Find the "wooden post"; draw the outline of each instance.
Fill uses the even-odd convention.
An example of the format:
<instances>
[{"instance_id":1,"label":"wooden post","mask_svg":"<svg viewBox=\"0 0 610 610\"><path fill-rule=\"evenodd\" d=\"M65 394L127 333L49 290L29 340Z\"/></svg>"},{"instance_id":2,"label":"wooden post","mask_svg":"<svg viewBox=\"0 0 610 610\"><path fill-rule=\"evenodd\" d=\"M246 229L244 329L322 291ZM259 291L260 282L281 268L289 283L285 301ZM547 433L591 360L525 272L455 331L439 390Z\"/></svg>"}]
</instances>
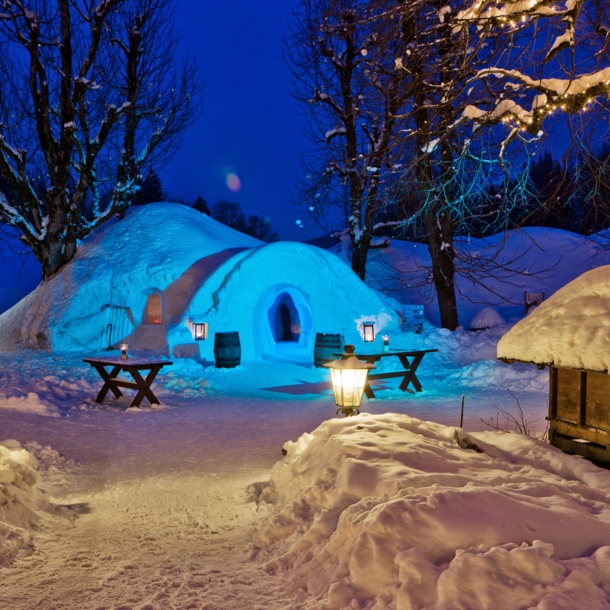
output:
<instances>
[{"instance_id":1,"label":"wooden post","mask_svg":"<svg viewBox=\"0 0 610 610\"><path fill-rule=\"evenodd\" d=\"M578 418L578 423L581 425L586 425L586 401L587 375L586 371L580 371L579 388L580 392L579 393Z\"/></svg>"},{"instance_id":2,"label":"wooden post","mask_svg":"<svg viewBox=\"0 0 610 610\"><path fill-rule=\"evenodd\" d=\"M558 378L558 371L556 367L550 365L549 370L549 417L551 421L557 417L557 400Z\"/></svg>"},{"instance_id":3,"label":"wooden post","mask_svg":"<svg viewBox=\"0 0 610 610\"><path fill-rule=\"evenodd\" d=\"M466 395L462 394L461 399L461 409L460 424L460 428L463 427L463 422L464 408L464 404L465 396Z\"/></svg>"}]
</instances>

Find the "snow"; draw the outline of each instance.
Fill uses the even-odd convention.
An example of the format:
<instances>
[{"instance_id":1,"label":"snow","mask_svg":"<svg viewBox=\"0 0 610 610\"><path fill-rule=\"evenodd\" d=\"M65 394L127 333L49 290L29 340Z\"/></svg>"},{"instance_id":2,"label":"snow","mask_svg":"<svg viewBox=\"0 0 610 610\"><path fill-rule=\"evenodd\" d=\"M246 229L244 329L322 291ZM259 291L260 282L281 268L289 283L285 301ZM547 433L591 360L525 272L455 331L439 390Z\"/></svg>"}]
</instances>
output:
<instances>
[{"instance_id":1,"label":"snow","mask_svg":"<svg viewBox=\"0 0 610 610\"><path fill-rule=\"evenodd\" d=\"M387 309L377 295L363 284L341 260L320 248L293 242L266 244L232 229L188 207L176 204L158 203L146 205L131 211L124 220L111 223L81 243L76 257L57 274L0 317L0 352L8 353L27 347L60 352L81 352L101 349L126 343L133 350L146 350L152 354L179 357L196 355L202 358L213 358L214 332L239 331L243 357L247 359L289 359L311 363L316 332L340 332L344 328L346 341L354 343L360 340L356 320L364 314L383 320L389 330L398 330L398 313ZM298 339L277 349L271 318L282 294L294 301ZM190 321L209 323L211 341L195 342L190 328ZM150 297L159 298L159 324L150 324L145 314Z\"/></svg>"},{"instance_id":2,"label":"snow","mask_svg":"<svg viewBox=\"0 0 610 610\"><path fill-rule=\"evenodd\" d=\"M610 474L582 459L566 455L535 438L492 432L484 422L503 410L513 414L518 401L531 432L543 435L547 408L548 372L529 364L496 361L497 345L562 295L566 282L609 260L599 241L556 230L534 229L479 240L459 241L482 261L501 244L500 263L516 262L523 274L490 280L488 290L461 277L459 311L465 328L478 317L493 322L483 331L448 331L432 325L439 315L421 282L430 257L424 245L398 241L371 251L367 287L347 274L348 249L343 243L331 253L300 244L260 244L179 205L159 204L136 210L88 238L68 271L0 316L0 341L26 336L39 347L0 350L0 608L27 610L32 608L252 610L404 610L604 608L610 601ZM170 297L169 287L206 256L215 258L166 327L171 351L186 342L187 318L209 321L211 331L239 329L245 351L240 367L216 370L211 357L212 341L199 342L198 358L173 358L152 384L162 404L130 409L131 396L94 402L103 380L81 358L109 354L93 330L105 304L129 307L136 325L152 288ZM396 379L373 381L376 399L365 399L362 416L337 420L328 373L286 353L247 351L247 344L265 346L263 338L255 339L258 305L264 312L279 288L291 294L296 307L307 301L314 328L359 341L358 322L374 318L378 335L372 349L381 349L381 334L388 334L392 348L439 349L425 356L417 372L424 392L400 391ZM406 303L426 309L421 333L400 331L396 314ZM523 291L545 293L548 300L523 321ZM398 371L398 359L387 357L377 364L380 372ZM464 427L459 429L461 396L465 395ZM79 307L88 314L69 316ZM497 293L510 302L494 302Z\"/></svg>"},{"instance_id":3,"label":"snow","mask_svg":"<svg viewBox=\"0 0 610 610\"><path fill-rule=\"evenodd\" d=\"M510 324L522 319L524 292L535 293L545 292L546 298L583 273L599 266L610 264L610 251L605 247L606 239L602 236L583 236L558 229L529 227L519 231L509 231L506 236L499 234L484 238L457 237L453 247L458 252L457 303L460 324L465 328L470 328L472 319L485 307L492 307ZM369 251L366 280L369 287L386 292L403 303L424 305L425 319L440 326L440 316L437 303L429 282L430 255L427 246L421 243L392 239L390 247ZM330 250L346 261L350 260L351 249L348 238L344 237L341 243ZM484 271L486 264L490 270Z\"/></svg>"},{"instance_id":4,"label":"snow","mask_svg":"<svg viewBox=\"0 0 610 610\"><path fill-rule=\"evenodd\" d=\"M471 330L480 330L505 324L505 321L495 309L490 307L485 307L478 312L471 322L470 325Z\"/></svg>"},{"instance_id":5,"label":"snow","mask_svg":"<svg viewBox=\"0 0 610 610\"><path fill-rule=\"evenodd\" d=\"M598 371L610 371L610 321L610 266L606 265L589 271L566 285L538 307L528 316L513 327L498 343L498 357L578 369Z\"/></svg>"},{"instance_id":6,"label":"snow","mask_svg":"<svg viewBox=\"0 0 610 610\"><path fill-rule=\"evenodd\" d=\"M49 447L43 447L33 441L25 447L13 439L0 440L0 566L8 564L21 552L30 552L34 548L33 531L39 529L43 521L48 523L53 516L56 520L67 521L66 512L52 506L44 493L39 490L39 479L38 470L47 471L51 469L57 470L57 465L63 461L58 454Z\"/></svg>"},{"instance_id":7,"label":"snow","mask_svg":"<svg viewBox=\"0 0 610 610\"><path fill-rule=\"evenodd\" d=\"M531 438L520 435L490 432L475 434L397 414L332 419L284 446L287 456L273 467L271 482L277 497L277 511L260 525L257 544L267 572L282 574L302 608L433 609L466 608L470 610L538 608L602 608L610 595L610 473Z\"/></svg>"}]
</instances>

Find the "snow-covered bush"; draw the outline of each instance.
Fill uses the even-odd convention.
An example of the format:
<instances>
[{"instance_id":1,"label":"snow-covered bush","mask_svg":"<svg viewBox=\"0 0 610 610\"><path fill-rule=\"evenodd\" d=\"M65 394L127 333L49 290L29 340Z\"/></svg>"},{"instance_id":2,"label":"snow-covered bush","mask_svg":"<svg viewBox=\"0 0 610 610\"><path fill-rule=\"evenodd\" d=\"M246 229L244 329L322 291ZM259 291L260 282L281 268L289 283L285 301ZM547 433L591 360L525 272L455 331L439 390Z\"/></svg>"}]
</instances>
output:
<instances>
[{"instance_id":1,"label":"snow-covered bush","mask_svg":"<svg viewBox=\"0 0 610 610\"><path fill-rule=\"evenodd\" d=\"M489 307L485 307L478 312L472 320L470 326L470 330L481 330L505 324L504 318L493 308Z\"/></svg>"},{"instance_id":2,"label":"snow-covered bush","mask_svg":"<svg viewBox=\"0 0 610 610\"><path fill-rule=\"evenodd\" d=\"M269 572L283 573L299 608L324 610L350 608L406 610L465 608L472 610L539 608L598 608L610 595L610 473L526 436L488 432L469 435L463 430L395 414L327 420L313 432L285 445L287 456L273 468L272 479L278 498L277 511L259 527L258 550Z\"/></svg>"}]
</instances>

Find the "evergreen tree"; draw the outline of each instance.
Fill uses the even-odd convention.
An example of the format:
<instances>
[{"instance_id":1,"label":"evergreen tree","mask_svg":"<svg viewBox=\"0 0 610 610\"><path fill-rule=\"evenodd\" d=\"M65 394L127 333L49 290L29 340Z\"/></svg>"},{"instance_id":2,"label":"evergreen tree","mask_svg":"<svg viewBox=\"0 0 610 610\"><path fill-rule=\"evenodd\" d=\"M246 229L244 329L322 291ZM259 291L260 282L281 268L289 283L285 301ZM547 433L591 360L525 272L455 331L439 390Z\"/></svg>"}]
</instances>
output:
<instances>
[{"instance_id":1,"label":"evergreen tree","mask_svg":"<svg viewBox=\"0 0 610 610\"><path fill-rule=\"evenodd\" d=\"M209 216L210 214L210 210L208 204L200 194L195 201L192 206L193 208L201 213L205 214Z\"/></svg>"},{"instance_id":2,"label":"evergreen tree","mask_svg":"<svg viewBox=\"0 0 610 610\"><path fill-rule=\"evenodd\" d=\"M153 169L150 169L144 178L139 178L136 183L139 187L139 188L134 197L132 205L142 205L154 202L161 202L167 200L167 195L163 188L161 180L157 174Z\"/></svg>"}]
</instances>

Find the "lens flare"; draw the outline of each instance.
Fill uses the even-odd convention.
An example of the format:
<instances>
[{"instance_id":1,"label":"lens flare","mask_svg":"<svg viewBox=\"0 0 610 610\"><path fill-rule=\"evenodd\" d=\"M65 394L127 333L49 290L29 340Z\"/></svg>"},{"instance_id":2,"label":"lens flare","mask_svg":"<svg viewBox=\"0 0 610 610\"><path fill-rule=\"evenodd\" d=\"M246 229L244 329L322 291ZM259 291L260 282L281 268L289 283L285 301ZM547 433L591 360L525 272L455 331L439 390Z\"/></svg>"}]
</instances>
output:
<instances>
[{"instance_id":1,"label":"lens flare","mask_svg":"<svg viewBox=\"0 0 610 610\"><path fill-rule=\"evenodd\" d=\"M231 191L235 193L241 190L241 182L238 176L234 173L229 173L226 178L226 182L227 186Z\"/></svg>"}]
</instances>

